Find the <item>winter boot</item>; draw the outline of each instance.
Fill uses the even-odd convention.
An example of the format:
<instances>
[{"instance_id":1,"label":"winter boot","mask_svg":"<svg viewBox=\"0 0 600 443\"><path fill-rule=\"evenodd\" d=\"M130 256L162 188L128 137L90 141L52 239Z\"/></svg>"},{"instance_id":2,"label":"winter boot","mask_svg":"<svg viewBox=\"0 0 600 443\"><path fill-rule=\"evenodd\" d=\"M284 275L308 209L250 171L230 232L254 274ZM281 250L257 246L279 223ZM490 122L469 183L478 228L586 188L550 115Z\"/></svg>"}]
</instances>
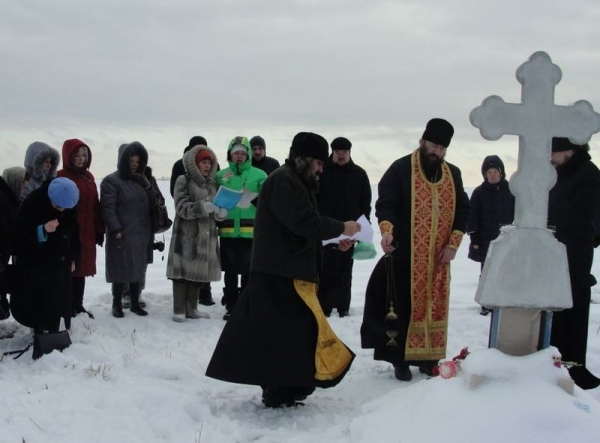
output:
<instances>
[{"instance_id":1,"label":"winter boot","mask_svg":"<svg viewBox=\"0 0 600 443\"><path fill-rule=\"evenodd\" d=\"M173 313L172 320L180 323L185 322L186 318L186 305L187 283L180 281L173 281Z\"/></svg>"},{"instance_id":2,"label":"winter boot","mask_svg":"<svg viewBox=\"0 0 600 443\"><path fill-rule=\"evenodd\" d=\"M118 318L123 318L124 316L121 295L113 295L112 309L112 313L113 317Z\"/></svg>"},{"instance_id":3,"label":"winter boot","mask_svg":"<svg viewBox=\"0 0 600 443\"><path fill-rule=\"evenodd\" d=\"M395 365L394 368L394 372L395 378L401 381L411 381L412 379L412 374L410 368L408 364L404 363L404 364Z\"/></svg>"},{"instance_id":4,"label":"winter boot","mask_svg":"<svg viewBox=\"0 0 600 443\"><path fill-rule=\"evenodd\" d=\"M129 285L125 284L124 286L123 284L122 299L122 307L126 309L131 307L131 300L129 288Z\"/></svg>"},{"instance_id":5,"label":"winter boot","mask_svg":"<svg viewBox=\"0 0 600 443\"><path fill-rule=\"evenodd\" d=\"M209 314L199 311L197 308L198 303L197 302L199 295L199 286L195 285L188 285L187 288L186 305L185 314L186 318L196 319L203 318L207 319L211 317Z\"/></svg>"},{"instance_id":6,"label":"winter boot","mask_svg":"<svg viewBox=\"0 0 600 443\"><path fill-rule=\"evenodd\" d=\"M224 295L223 299L225 300L226 313L223 317L224 320L228 320L235 305L239 297L240 292L240 288L234 288L230 289L228 288L224 288Z\"/></svg>"},{"instance_id":7,"label":"winter boot","mask_svg":"<svg viewBox=\"0 0 600 443\"><path fill-rule=\"evenodd\" d=\"M211 283L203 283L200 288L199 297L199 301L198 299L199 304L207 306L211 306L215 304L214 299L213 301L212 294L210 284Z\"/></svg>"},{"instance_id":8,"label":"winter boot","mask_svg":"<svg viewBox=\"0 0 600 443\"><path fill-rule=\"evenodd\" d=\"M148 312L146 311L140 306L139 301L140 294L139 290L133 290L135 291L130 291L131 302L130 311L135 313L140 316L147 316Z\"/></svg>"}]
</instances>

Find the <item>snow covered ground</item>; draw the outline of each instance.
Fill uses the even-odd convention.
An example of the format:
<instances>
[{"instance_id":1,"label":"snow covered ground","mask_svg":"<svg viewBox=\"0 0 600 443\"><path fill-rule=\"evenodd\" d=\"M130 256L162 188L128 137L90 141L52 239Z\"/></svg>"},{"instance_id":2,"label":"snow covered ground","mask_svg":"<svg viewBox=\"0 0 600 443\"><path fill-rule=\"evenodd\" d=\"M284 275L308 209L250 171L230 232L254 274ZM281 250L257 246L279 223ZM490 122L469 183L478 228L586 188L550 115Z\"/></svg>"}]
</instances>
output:
<instances>
[{"instance_id":1,"label":"snow covered ground","mask_svg":"<svg viewBox=\"0 0 600 443\"><path fill-rule=\"evenodd\" d=\"M365 286L376 260L355 261L351 317L340 319L334 314L330 320L332 327L357 356L346 378L336 388L316 391L303 407L275 411L262 407L259 387L229 384L203 376L222 328L224 308L220 304L204 309L212 318L176 324L171 319L172 301L170 281L165 278L166 256L155 252L155 263L149 266L144 297L148 303L149 317L140 317L127 311L124 319L112 318L110 287L104 280L104 251L99 249L97 277L87 279L85 306L96 316L93 320L82 314L73 320L71 335L73 345L62 353L54 352L33 362L30 351L18 359L4 358L0 363L0 442L36 443L175 442L180 443L289 442L433 442L455 443L478 442L600 442L600 389L585 391L577 389L573 397L556 386L555 380L567 371L552 365L552 349L524 358L508 357L486 347L490 317L479 316L479 306L473 301L480 267L467 258L467 238L452 265L452 279L448 358L455 356L467 345L472 353L464 362L462 377L428 379L413 368L414 379L408 383L397 381L389 364L372 360L372 351L360 349L360 329ZM591 305L588 368L600 375L600 304ZM29 330L9 320L0 323L0 327L15 330L15 338L0 340L0 351L21 348L29 342ZM469 387L465 373L486 373L490 380L476 388ZM221 283L215 283L212 290L217 301L221 298ZM167 181L159 183L171 207ZM600 257L594 265L594 274L600 278ZM600 301L600 289L593 288L595 301Z\"/></svg>"}]
</instances>

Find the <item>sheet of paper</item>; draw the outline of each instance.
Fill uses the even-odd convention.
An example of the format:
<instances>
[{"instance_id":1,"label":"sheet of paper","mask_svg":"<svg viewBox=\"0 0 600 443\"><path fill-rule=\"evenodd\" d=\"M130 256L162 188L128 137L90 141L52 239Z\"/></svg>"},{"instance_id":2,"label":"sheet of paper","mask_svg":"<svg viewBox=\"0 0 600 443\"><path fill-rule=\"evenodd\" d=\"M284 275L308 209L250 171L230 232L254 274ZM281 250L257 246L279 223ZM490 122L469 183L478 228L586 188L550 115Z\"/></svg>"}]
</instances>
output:
<instances>
[{"instance_id":1,"label":"sheet of paper","mask_svg":"<svg viewBox=\"0 0 600 443\"><path fill-rule=\"evenodd\" d=\"M247 189L243 189L243 194L241 198L237 204L238 207L243 208L248 208L251 204L252 200L254 200L258 195L258 193L249 191Z\"/></svg>"},{"instance_id":2,"label":"sheet of paper","mask_svg":"<svg viewBox=\"0 0 600 443\"><path fill-rule=\"evenodd\" d=\"M323 245L334 243L338 244L342 239L348 239L366 242L373 242L373 230L372 226L368 220L365 215L361 215L361 217L357 221L361 226L361 230L352 236L347 236L342 234L341 236L323 241Z\"/></svg>"}]
</instances>

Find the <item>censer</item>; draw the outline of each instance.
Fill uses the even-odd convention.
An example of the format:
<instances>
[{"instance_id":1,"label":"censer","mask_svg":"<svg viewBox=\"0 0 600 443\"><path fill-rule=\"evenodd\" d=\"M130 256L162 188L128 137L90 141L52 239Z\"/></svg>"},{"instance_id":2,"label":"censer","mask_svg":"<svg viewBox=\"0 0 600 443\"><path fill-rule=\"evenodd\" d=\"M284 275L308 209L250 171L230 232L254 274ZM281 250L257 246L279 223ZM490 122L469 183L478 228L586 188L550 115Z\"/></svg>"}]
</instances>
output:
<instances>
[{"instance_id":1,"label":"censer","mask_svg":"<svg viewBox=\"0 0 600 443\"><path fill-rule=\"evenodd\" d=\"M385 257L385 267L387 280L386 291L386 306L388 310L384 320L386 334L389 338L386 344L388 346L398 346L396 339L398 335L398 317L395 311L395 306L394 302L395 298L395 282L393 268L393 260L391 255L387 254Z\"/></svg>"}]
</instances>

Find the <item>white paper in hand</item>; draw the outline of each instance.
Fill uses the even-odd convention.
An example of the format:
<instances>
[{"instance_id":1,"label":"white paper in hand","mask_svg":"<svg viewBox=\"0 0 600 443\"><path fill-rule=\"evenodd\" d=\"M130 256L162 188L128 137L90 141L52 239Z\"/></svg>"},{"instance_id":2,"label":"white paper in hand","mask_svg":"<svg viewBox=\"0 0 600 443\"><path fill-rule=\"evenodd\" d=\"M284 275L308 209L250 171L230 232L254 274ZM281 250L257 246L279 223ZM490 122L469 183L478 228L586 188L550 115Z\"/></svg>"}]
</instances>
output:
<instances>
[{"instance_id":1,"label":"white paper in hand","mask_svg":"<svg viewBox=\"0 0 600 443\"><path fill-rule=\"evenodd\" d=\"M361 215L361 217L356 221L361 225L361 230L352 236L341 235L338 237L322 241L324 246L331 243L338 243L344 239L348 239L366 242L372 242L373 238L373 230L372 226L368 220L365 215Z\"/></svg>"}]
</instances>

